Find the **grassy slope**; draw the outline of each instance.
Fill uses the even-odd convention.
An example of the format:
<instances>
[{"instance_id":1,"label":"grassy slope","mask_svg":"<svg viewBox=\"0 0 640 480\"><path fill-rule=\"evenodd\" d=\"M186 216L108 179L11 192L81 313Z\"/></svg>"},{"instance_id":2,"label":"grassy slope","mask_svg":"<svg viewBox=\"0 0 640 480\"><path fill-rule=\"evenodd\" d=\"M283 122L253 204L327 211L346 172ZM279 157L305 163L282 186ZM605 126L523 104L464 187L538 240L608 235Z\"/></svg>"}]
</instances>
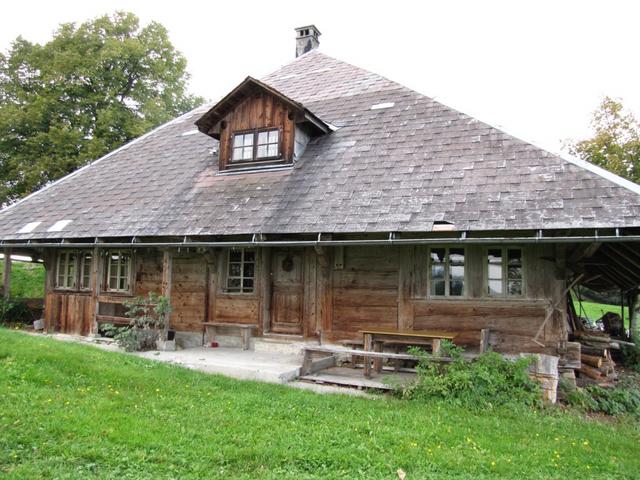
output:
<instances>
[{"instance_id":1,"label":"grassy slope","mask_svg":"<svg viewBox=\"0 0 640 480\"><path fill-rule=\"evenodd\" d=\"M622 312L620 305L611 305L585 301L582 302L582 310L580 310L580 303L576 300L574 300L574 306L579 316L586 317L592 322L594 322L601 318L604 313L611 311L620 315ZM628 307L624 307L624 322L627 329L629 326L629 311Z\"/></svg>"},{"instance_id":2,"label":"grassy slope","mask_svg":"<svg viewBox=\"0 0 640 480\"><path fill-rule=\"evenodd\" d=\"M11 284L11 296L14 298L42 298L44 295L44 290L45 270L43 265L40 264L12 261ZM0 286L2 281L2 277L4 270L4 260L0 260Z\"/></svg>"},{"instance_id":3,"label":"grassy slope","mask_svg":"<svg viewBox=\"0 0 640 480\"><path fill-rule=\"evenodd\" d=\"M0 470L14 478L299 478L396 478L395 470L402 467L410 478L634 478L640 470L640 433L631 423L613 427L567 414L500 411L476 413L442 404L422 404L391 399L367 399L333 395L319 395L282 386L237 381L123 355L0 329Z\"/></svg>"}]
</instances>

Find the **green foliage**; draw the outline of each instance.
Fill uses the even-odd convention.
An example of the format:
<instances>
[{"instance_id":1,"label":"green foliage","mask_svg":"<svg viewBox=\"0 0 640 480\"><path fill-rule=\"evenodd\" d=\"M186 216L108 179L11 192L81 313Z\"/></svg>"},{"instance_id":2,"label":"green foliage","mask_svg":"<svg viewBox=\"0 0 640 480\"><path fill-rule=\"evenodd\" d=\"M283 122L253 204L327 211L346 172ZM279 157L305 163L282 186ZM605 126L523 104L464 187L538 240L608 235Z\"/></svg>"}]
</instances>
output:
<instances>
[{"instance_id":1,"label":"green foliage","mask_svg":"<svg viewBox=\"0 0 640 480\"><path fill-rule=\"evenodd\" d=\"M141 28L138 19L133 13L118 12L111 16L103 16L77 25L73 23L62 24L48 43L40 45L18 37L5 55L0 54L0 205L14 201L89 162L201 103L202 99L186 95L186 59L171 45L166 28L154 21Z\"/></svg>"},{"instance_id":2,"label":"green foliage","mask_svg":"<svg viewBox=\"0 0 640 480\"><path fill-rule=\"evenodd\" d=\"M425 401L430 400L444 400L453 404L476 408L486 408L501 405L520 405L537 406L541 401L541 392L540 385L528 376L532 358L522 358L512 361L495 352L487 352L473 361L466 361L462 355L463 349L452 344L444 343L443 353L451 358L451 363L441 363L433 360L431 356L416 348L412 349L412 353L421 357L417 367L417 381L399 388L401 397Z\"/></svg>"},{"instance_id":3,"label":"green foliage","mask_svg":"<svg viewBox=\"0 0 640 480\"><path fill-rule=\"evenodd\" d=\"M567 393L567 403L583 411L588 412L602 413L613 416L627 415L631 415L635 417L640 417L640 390L637 377L627 377L619 382L615 388L605 388L595 385L591 385L584 388L579 388Z\"/></svg>"},{"instance_id":4,"label":"green foliage","mask_svg":"<svg viewBox=\"0 0 640 480\"><path fill-rule=\"evenodd\" d=\"M633 346L625 345L621 345L622 361L623 365L628 368L632 369L640 373L640 346L636 341Z\"/></svg>"},{"instance_id":5,"label":"green foliage","mask_svg":"<svg viewBox=\"0 0 640 480\"><path fill-rule=\"evenodd\" d=\"M640 183L640 125L633 115L625 112L621 103L606 96L593 115L592 124L595 133L592 138L567 144L566 146L570 153L634 182Z\"/></svg>"},{"instance_id":6,"label":"green foliage","mask_svg":"<svg viewBox=\"0 0 640 480\"><path fill-rule=\"evenodd\" d=\"M34 315L25 303L18 300L5 300L4 298L0 298L0 324L32 323L35 319Z\"/></svg>"},{"instance_id":7,"label":"green foliage","mask_svg":"<svg viewBox=\"0 0 640 480\"><path fill-rule=\"evenodd\" d=\"M167 325L167 319L171 309L169 299L154 292L150 292L147 297L136 297L132 301L124 303L127 317L131 318L129 326L119 327L108 325L103 327L108 336L112 336L121 347L127 351L138 351L156 349L156 341L160 339L163 331Z\"/></svg>"},{"instance_id":8,"label":"green foliage","mask_svg":"<svg viewBox=\"0 0 640 480\"><path fill-rule=\"evenodd\" d=\"M497 408L491 411L475 411L441 402L409 402L386 396L367 398L350 395L320 394L280 385L238 380L76 344L0 329L0 477L16 479L278 479L396 479L399 467L407 473L407 479L626 479L637 478L640 467L640 449L637 426L628 422L600 422L556 410Z\"/></svg>"},{"instance_id":9,"label":"green foliage","mask_svg":"<svg viewBox=\"0 0 640 480\"><path fill-rule=\"evenodd\" d=\"M11 298L44 298L45 269L43 265L39 263L32 263L13 261L11 271ZM0 260L0 279L4 270L4 260Z\"/></svg>"}]
</instances>

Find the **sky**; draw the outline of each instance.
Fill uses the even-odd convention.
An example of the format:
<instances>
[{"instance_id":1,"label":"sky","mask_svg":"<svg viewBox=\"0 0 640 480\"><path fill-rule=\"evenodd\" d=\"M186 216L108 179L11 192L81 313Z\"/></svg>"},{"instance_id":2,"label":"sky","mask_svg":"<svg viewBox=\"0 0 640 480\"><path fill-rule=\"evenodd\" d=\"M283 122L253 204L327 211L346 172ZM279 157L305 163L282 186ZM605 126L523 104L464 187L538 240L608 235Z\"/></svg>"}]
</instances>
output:
<instances>
[{"instance_id":1,"label":"sky","mask_svg":"<svg viewBox=\"0 0 640 480\"><path fill-rule=\"evenodd\" d=\"M324 0L320 2L281 1L203 1L91 0L6 2L0 21L0 50L6 51L18 34L33 42L46 43L61 22L79 22L118 10L131 11L145 24L153 20L162 23L169 31L171 42L187 57L191 92L217 101L249 74L259 79L295 57L295 27L314 23L321 32L320 51L387 77L523 139L558 153L566 139L588 138L592 113L605 95L621 99L626 108L640 118L640 64L638 60L640 1L545 1L391 1Z\"/></svg>"}]
</instances>

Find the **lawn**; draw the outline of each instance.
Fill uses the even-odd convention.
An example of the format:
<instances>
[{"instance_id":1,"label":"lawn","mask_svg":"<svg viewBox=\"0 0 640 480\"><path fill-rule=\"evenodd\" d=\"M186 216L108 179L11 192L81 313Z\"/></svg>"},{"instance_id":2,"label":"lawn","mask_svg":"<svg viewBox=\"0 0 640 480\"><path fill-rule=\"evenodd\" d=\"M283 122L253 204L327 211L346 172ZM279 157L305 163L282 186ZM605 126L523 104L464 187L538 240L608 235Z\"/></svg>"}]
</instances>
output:
<instances>
[{"instance_id":1,"label":"lawn","mask_svg":"<svg viewBox=\"0 0 640 480\"><path fill-rule=\"evenodd\" d=\"M585 301L582 302L582 312L580 309L580 303L576 300L574 300L574 306L579 316L586 317L592 322L594 322L602 317L605 313L610 311L621 315L622 311L620 305L611 305ZM625 305L624 311L625 326L628 328L629 309Z\"/></svg>"},{"instance_id":2,"label":"lawn","mask_svg":"<svg viewBox=\"0 0 640 480\"><path fill-rule=\"evenodd\" d=\"M573 413L498 410L476 412L442 404L424 404L387 398L369 399L338 395L322 395L282 386L240 381L200 373L131 356L0 329L0 473L13 478L224 478L296 478L333 478L394 479L398 467L407 472L407 479L464 478L636 478L640 469L640 431L629 421L615 424L584 419Z\"/></svg>"},{"instance_id":3,"label":"lawn","mask_svg":"<svg viewBox=\"0 0 640 480\"><path fill-rule=\"evenodd\" d=\"M44 298L44 293L45 270L42 264L26 262L13 261L11 267L11 298ZM4 270L4 260L0 260L0 279L2 278Z\"/></svg>"}]
</instances>

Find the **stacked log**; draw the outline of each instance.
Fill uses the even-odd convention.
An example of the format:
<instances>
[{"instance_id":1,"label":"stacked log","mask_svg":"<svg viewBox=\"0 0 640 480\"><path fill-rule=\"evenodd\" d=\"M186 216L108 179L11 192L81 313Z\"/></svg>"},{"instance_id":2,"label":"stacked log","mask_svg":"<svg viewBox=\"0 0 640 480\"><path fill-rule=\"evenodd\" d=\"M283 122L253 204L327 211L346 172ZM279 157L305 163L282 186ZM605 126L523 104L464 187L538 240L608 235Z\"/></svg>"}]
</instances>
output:
<instances>
[{"instance_id":1,"label":"stacked log","mask_svg":"<svg viewBox=\"0 0 640 480\"><path fill-rule=\"evenodd\" d=\"M594 331L584 331L582 332L574 332L575 339L581 343L581 362L580 366L577 370L581 375L592 379L598 382L607 382L616 379L615 363L611 356L611 350L616 350L620 349L620 345L629 344L631 343L610 337L606 333Z\"/></svg>"}]
</instances>

